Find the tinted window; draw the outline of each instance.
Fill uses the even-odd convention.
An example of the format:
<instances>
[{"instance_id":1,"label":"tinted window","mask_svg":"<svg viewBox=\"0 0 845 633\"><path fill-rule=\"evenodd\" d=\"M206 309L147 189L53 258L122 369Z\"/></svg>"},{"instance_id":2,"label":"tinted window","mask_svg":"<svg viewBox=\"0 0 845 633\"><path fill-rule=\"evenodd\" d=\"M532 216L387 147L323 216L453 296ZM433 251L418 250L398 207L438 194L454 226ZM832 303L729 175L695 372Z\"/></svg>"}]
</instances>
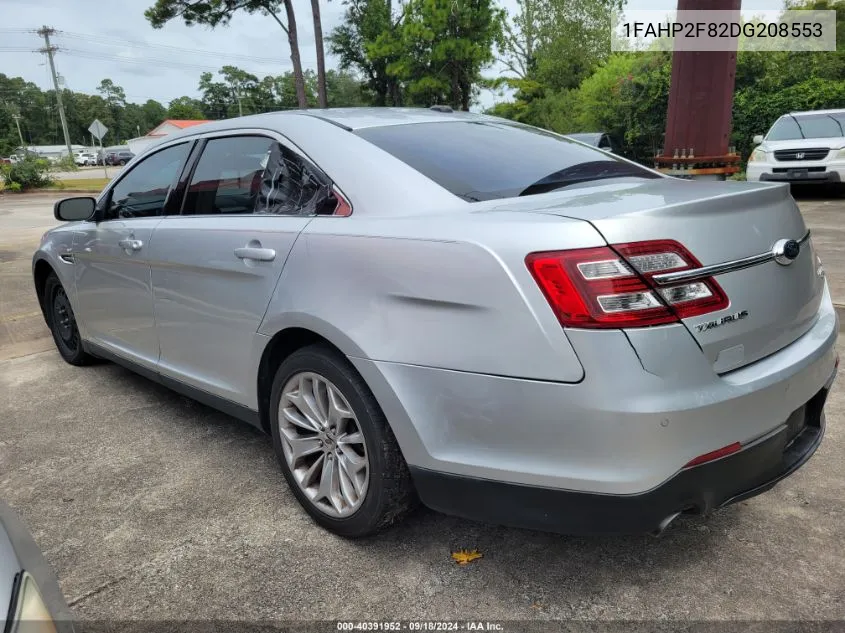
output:
<instances>
[{"instance_id":1,"label":"tinted window","mask_svg":"<svg viewBox=\"0 0 845 633\"><path fill-rule=\"evenodd\" d=\"M765 140L793 140L805 138L833 138L845 136L845 114L824 114L785 116L778 120L772 127Z\"/></svg>"},{"instance_id":2,"label":"tinted window","mask_svg":"<svg viewBox=\"0 0 845 633\"><path fill-rule=\"evenodd\" d=\"M272 139L258 136L215 138L208 142L197 165L188 188L184 210L184 214L266 214L311 215L320 212L320 204L330 198L330 189L327 183L307 161Z\"/></svg>"},{"instance_id":3,"label":"tinted window","mask_svg":"<svg viewBox=\"0 0 845 633\"><path fill-rule=\"evenodd\" d=\"M399 125L360 129L357 134L406 163L449 191L469 201L474 201L543 193L578 183L621 177L656 178L660 176L614 157L538 129L497 122L456 122Z\"/></svg>"},{"instance_id":4,"label":"tinted window","mask_svg":"<svg viewBox=\"0 0 845 633\"><path fill-rule=\"evenodd\" d=\"M177 179L188 152L188 143L183 143L157 152L146 158L131 169L116 185L111 191L108 208L103 219L151 217L162 215L167 196Z\"/></svg>"}]
</instances>

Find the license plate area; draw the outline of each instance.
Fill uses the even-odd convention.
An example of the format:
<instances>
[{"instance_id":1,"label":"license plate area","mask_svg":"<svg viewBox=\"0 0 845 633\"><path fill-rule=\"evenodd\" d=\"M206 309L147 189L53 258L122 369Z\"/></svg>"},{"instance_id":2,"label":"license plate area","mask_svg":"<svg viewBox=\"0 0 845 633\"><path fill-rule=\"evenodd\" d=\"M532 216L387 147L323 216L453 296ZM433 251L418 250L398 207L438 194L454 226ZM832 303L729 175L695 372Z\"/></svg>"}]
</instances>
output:
<instances>
[{"instance_id":1,"label":"license plate area","mask_svg":"<svg viewBox=\"0 0 845 633\"><path fill-rule=\"evenodd\" d=\"M803 169L789 169L788 175L793 178L805 178L809 176L809 171L805 168Z\"/></svg>"}]
</instances>

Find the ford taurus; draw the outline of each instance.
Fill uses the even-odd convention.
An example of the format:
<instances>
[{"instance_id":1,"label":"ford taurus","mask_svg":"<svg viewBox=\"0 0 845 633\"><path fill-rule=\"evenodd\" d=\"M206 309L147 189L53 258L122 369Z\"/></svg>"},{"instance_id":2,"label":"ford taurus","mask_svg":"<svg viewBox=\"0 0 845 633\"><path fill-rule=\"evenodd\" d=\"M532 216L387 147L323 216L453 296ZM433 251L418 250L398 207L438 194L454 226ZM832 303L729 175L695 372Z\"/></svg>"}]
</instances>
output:
<instances>
[{"instance_id":1,"label":"ford taurus","mask_svg":"<svg viewBox=\"0 0 845 633\"><path fill-rule=\"evenodd\" d=\"M61 357L75 366L108 359L256 426L269 434L292 493L318 524L347 537L368 535L400 518L419 500L438 511L499 523L570 533L660 532L680 513L705 513L769 489L808 460L823 439L825 399L836 372L838 321L810 234L785 184L681 181L556 134L501 119L440 109L329 110L264 114L206 124L166 138L133 159L97 198L68 198L55 204L55 218L68 222L45 234L32 262L36 293Z\"/></svg>"}]
</instances>

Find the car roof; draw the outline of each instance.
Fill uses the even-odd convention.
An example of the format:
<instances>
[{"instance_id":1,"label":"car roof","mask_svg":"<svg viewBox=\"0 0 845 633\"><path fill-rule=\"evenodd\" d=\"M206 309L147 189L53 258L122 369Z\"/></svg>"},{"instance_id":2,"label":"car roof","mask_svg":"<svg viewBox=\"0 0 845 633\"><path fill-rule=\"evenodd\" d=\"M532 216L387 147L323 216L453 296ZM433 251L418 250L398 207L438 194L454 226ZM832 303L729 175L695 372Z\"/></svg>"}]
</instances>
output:
<instances>
[{"instance_id":1,"label":"car roof","mask_svg":"<svg viewBox=\"0 0 845 633\"><path fill-rule=\"evenodd\" d=\"M459 111L441 111L424 108L361 107L278 111L233 118L197 125L166 136L167 140L210 132L253 127L267 128L271 129L290 121L290 117L305 116L316 118L350 131L366 128L419 123L458 121L500 121L500 119L482 114Z\"/></svg>"}]
</instances>

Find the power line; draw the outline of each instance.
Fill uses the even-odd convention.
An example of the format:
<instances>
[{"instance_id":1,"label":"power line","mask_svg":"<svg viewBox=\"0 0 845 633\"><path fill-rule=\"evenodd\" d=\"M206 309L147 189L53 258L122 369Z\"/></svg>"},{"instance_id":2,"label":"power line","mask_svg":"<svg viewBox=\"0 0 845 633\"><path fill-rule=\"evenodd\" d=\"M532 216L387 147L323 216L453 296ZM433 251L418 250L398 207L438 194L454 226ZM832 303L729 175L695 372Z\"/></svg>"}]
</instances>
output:
<instances>
[{"instance_id":1,"label":"power line","mask_svg":"<svg viewBox=\"0 0 845 633\"><path fill-rule=\"evenodd\" d=\"M170 68L209 71L207 70L216 71L220 69L220 65L177 61L154 58L131 58L113 54L105 54L82 50L62 48L60 50L69 56L87 59L133 64L149 65ZM251 69L241 69L249 72ZM259 72L254 74L263 74Z\"/></svg>"},{"instance_id":2,"label":"power line","mask_svg":"<svg viewBox=\"0 0 845 633\"><path fill-rule=\"evenodd\" d=\"M88 43L111 46L164 50L170 52L177 52L201 55L207 57L216 57L242 61L251 61L270 64L279 62L283 57L265 57L215 51L174 46L163 44L154 44L105 36L59 31L60 36L72 39L82 40Z\"/></svg>"}]
</instances>

